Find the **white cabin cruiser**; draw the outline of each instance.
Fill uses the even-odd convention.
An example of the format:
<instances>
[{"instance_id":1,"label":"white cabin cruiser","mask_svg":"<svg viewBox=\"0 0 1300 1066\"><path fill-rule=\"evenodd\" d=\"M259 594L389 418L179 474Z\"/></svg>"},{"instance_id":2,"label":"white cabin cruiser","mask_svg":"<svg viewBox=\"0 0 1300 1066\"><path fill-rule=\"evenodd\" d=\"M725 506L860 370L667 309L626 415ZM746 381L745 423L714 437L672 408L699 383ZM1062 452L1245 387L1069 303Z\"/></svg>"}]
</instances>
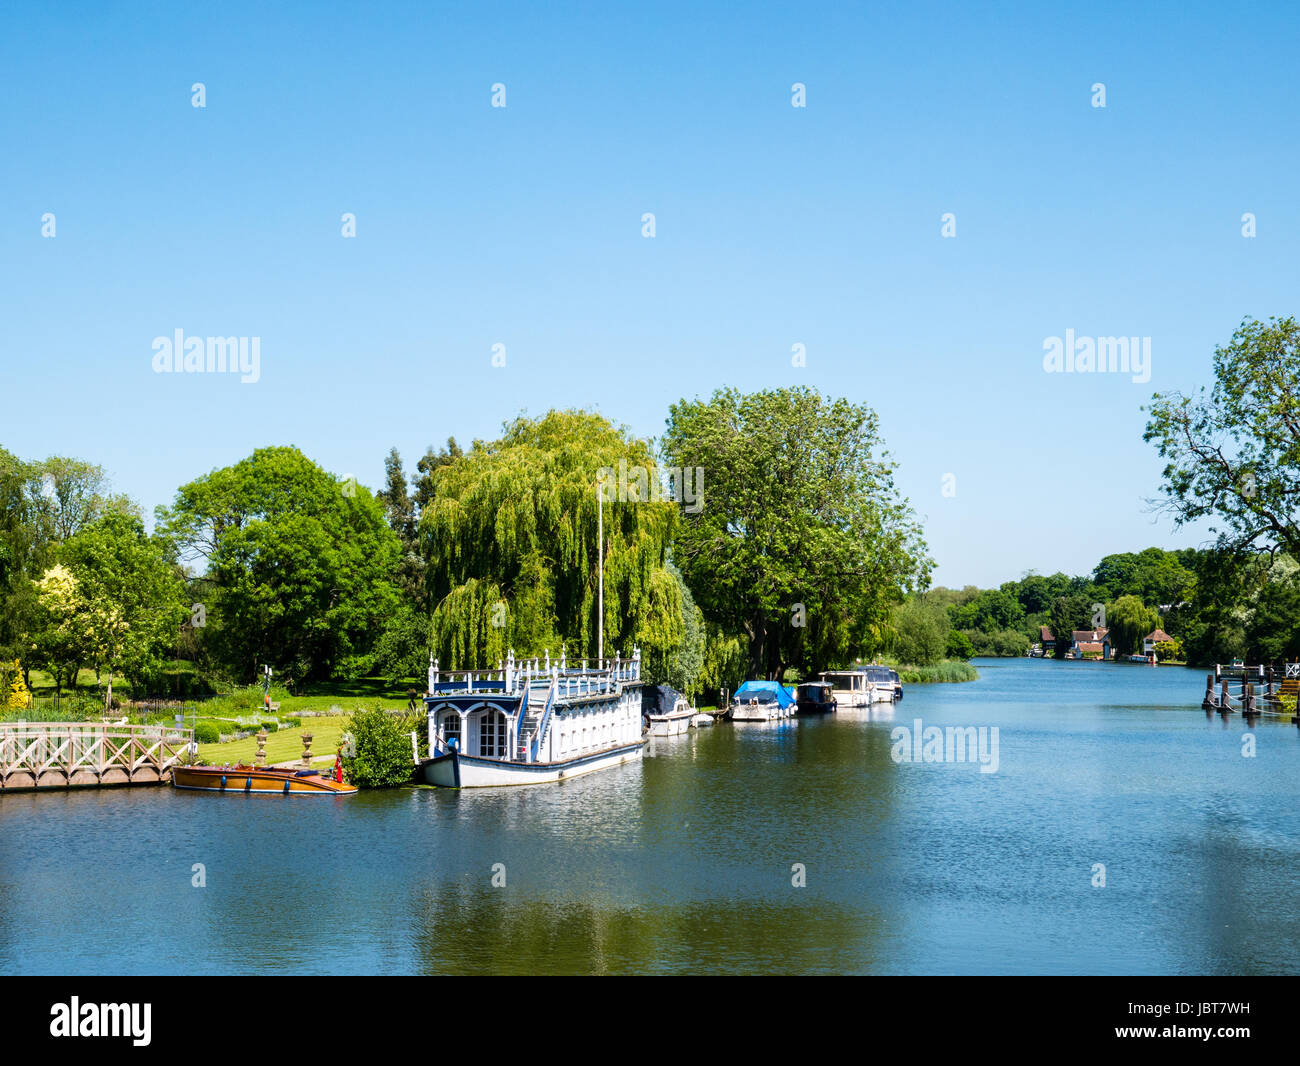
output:
<instances>
[{"instance_id":1,"label":"white cabin cruiser","mask_svg":"<svg viewBox=\"0 0 1300 1066\"><path fill-rule=\"evenodd\" d=\"M777 681L746 681L736 692L732 698L728 715L732 721L771 721L793 717L798 710L794 695Z\"/></svg>"},{"instance_id":2,"label":"white cabin cruiser","mask_svg":"<svg viewBox=\"0 0 1300 1066\"><path fill-rule=\"evenodd\" d=\"M818 677L832 686L834 696L840 708L868 707L875 703L886 702L891 704L902 697L902 687L896 672L887 667L872 665L843 670L822 672Z\"/></svg>"}]
</instances>

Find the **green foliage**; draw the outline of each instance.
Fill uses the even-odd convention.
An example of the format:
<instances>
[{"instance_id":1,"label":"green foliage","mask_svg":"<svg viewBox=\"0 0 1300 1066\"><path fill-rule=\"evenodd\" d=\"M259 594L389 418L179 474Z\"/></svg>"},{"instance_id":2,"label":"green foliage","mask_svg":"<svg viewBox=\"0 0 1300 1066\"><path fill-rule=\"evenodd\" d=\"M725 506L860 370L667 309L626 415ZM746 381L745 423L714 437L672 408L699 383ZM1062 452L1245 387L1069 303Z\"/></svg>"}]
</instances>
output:
<instances>
[{"instance_id":1,"label":"green foliage","mask_svg":"<svg viewBox=\"0 0 1300 1066\"><path fill-rule=\"evenodd\" d=\"M355 755L342 758L347 779L362 788L376 788L396 786L409 782L413 774L412 750L409 733L414 726L413 720L402 718L376 708L354 712L344 730L353 736L355 743Z\"/></svg>"},{"instance_id":2,"label":"green foliage","mask_svg":"<svg viewBox=\"0 0 1300 1066\"><path fill-rule=\"evenodd\" d=\"M739 637L724 633L719 625L705 621L703 662L697 691L710 699L715 698L721 688L733 693L746 680L748 663L747 646Z\"/></svg>"},{"instance_id":3,"label":"green foliage","mask_svg":"<svg viewBox=\"0 0 1300 1066\"><path fill-rule=\"evenodd\" d=\"M1163 471L1166 508L1179 526L1208 519L1219 549L1235 554L1282 549L1294 559L1300 558L1300 525L1297 520L1295 487L1300 481L1300 357L1300 323L1291 318L1242 321L1227 347L1216 347L1213 359L1214 386L1208 396L1203 387L1193 396L1171 391L1154 397L1143 439L1155 443L1167 464Z\"/></svg>"},{"instance_id":4,"label":"green foliage","mask_svg":"<svg viewBox=\"0 0 1300 1066\"><path fill-rule=\"evenodd\" d=\"M194 728L194 740L199 743L217 743L220 738L220 730L217 724L206 720L196 722Z\"/></svg>"},{"instance_id":5,"label":"green foliage","mask_svg":"<svg viewBox=\"0 0 1300 1066\"><path fill-rule=\"evenodd\" d=\"M975 648L970 638L959 630L951 630L948 635L947 644L945 651L945 658L960 661L966 661L975 656Z\"/></svg>"},{"instance_id":6,"label":"green foliage","mask_svg":"<svg viewBox=\"0 0 1300 1066\"><path fill-rule=\"evenodd\" d=\"M508 426L502 439L493 443L476 442L470 451L432 470L433 497L420 518L420 532L429 563L427 573L434 604L431 631L434 652L442 664L466 668L494 667L510 648L533 652L566 644L569 660L597 656L597 484L602 470L653 467L649 447L597 414L579 411L552 411L538 421L521 417ZM680 588L664 566L676 514L671 503L608 499L604 506L605 600L604 622L605 656L628 652L639 642L646 660L680 646L684 633Z\"/></svg>"},{"instance_id":7,"label":"green foliage","mask_svg":"<svg viewBox=\"0 0 1300 1066\"><path fill-rule=\"evenodd\" d=\"M749 676L779 679L791 664L808 674L886 644L891 609L911 589L924 586L930 566L918 523L894 483L895 463L881 448L876 414L844 399L827 399L811 388L794 387L747 394L721 389L707 401L682 401L672 406L662 449L669 467L703 470L702 500L684 506L673 555L706 619L746 641Z\"/></svg>"},{"instance_id":8,"label":"green foliage","mask_svg":"<svg viewBox=\"0 0 1300 1066\"><path fill-rule=\"evenodd\" d=\"M1136 596L1123 596L1106 607L1106 621L1113 650L1116 655L1129 655L1141 650L1143 638L1157 627L1160 618L1154 609L1148 608Z\"/></svg>"},{"instance_id":9,"label":"green foliage","mask_svg":"<svg viewBox=\"0 0 1300 1066\"><path fill-rule=\"evenodd\" d=\"M408 603L402 603L385 621L374 650L373 667L377 675L394 682L414 677L423 677L426 673L430 646L429 621Z\"/></svg>"},{"instance_id":10,"label":"green foliage","mask_svg":"<svg viewBox=\"0 0 1300 1066\"><path fill-rule=\"evenodd\" d=\"M905 684L930 683L956 683L977 680L979 676L977 669L971 663L944 661L928 666L899 666L898 671L900 681Z\"/></svg>"},{"instance_id":11,"label":"green foliage","mask_svg":"<svg viewBox=\"0 0 1300 1066\"><path fill-rule=\"evenodd\" d=\"M1053 600L1048 613L1048 626L1055 639L1054 652L1056 658L1061 659L1071 647L1072 635L1075 630L1089 629L1093 627L1094 605L1089 596L1081 592L1057 597Z\"/></svg>"},{"instance_id":12,"label":"green foliage","mask_svg":"<svg viewBox=\"0 0 1300 1066\"><path fill-rule=\"evenodd\" d=\"M1116 600L1125 596L1134 596L1145 604L1156 605L1180 603L1190 595L1195 585L1195 574L1185 566L1178 554L1153 547L1138 553L1123 553L1104 557L1093 572L1093 578L1101 599Z\"/></svg>"},{"instance_id":13,"label":"green foliage","mask_svg":"<svg viewBox=\"0 0 1300 1066\"><path fill-rule=\"evenodd\" d=\"M158 509L159 526L184 554L204 561L210 594L203 644L216 662L238 680L252 680L261 664L271 663L278 677L295 680L330 677L337 670L362 671L374 635L397 605L397 592L391 580L402 546L386 522L383 508L365 487L336 479L292 447L260 448L251 457L180 487L173 507Z\"/></svg>"},{"instance_id":14,"label":"green foliage","mask_svg":"<svg viewBox=\"0 0 1300 1066\"><path fill-rule=\"evenodd\" d=\"M677 568L669 561L665 569L675 584L674 603L669 609L653 615L662 620L665 629L645 635L649 651L643 658L642 675L649 684L668 684L689 697L699 692L705 664L705 624L702 615Z\"/></svg>"},{"instance_id":15,"label":"green foliage","mask_svg":"<svg viewBox=\"0 0 1300 1066\"><path fill-rule=\"evenodd\" d=\"M954 628L965 630L974 629L987 632L1017 628L1024 621L1024 609L1016 595L1002 589L981 591L976 597L964 604L950 608L951 623Z\"/></svg>"},{"instance_id":16,"label":"green foliage","mask_svg":"<svg viewBox=\"0 0 1300 1066\"><path fill-rule=\"evenodd\" d=\"M1181 658L1182 651L1179 641L1159 641L1154 644L1153 650L1159 660L1166 661L1173 660L1177 660Z\"/></svg>"},{"instance_id":17,"label":"green foliage","mask_svg":"<svg viewBox=\"0 0 1300 1066\"><path fill-rule=\"evenodd\" d=\"M1002 630L991 632L985 632L977 630L968 630L963 634L971 644L973 651L973 657L1017 657L1025 655L1032 643L1023 632L1016 630Z\"/></svg>"},{"instance_id":18,"label":"green foliage","mask_svg":"<svg viewBox=\"0 0 1300 1066\"><path fill-rule=\"evenodd\" d=\"M896 609L893 626L896 634L892 650L893 654L900 662L915 666L929 666L937 663L944 658L948 644L949 630L949 620L947 612L939 605L913 599Z\"/></svg>"},{"instance_id":19,"label":"green foliage","mask_svg":"<svg viewBox=\"0 0 1300 1066\"><path fill-rule=\"evenodd\" d=\"M147 536L139 517L111 511L79 531L62 545L59 555L74 579L80 626L94 659L108 672L106 698L111 703L114 672L121 671L140 688L142 679L161 670L164 654L171 648L185 612L182 603L183 585L168 543L163 538Z\"/></svg>"}]
</instances>

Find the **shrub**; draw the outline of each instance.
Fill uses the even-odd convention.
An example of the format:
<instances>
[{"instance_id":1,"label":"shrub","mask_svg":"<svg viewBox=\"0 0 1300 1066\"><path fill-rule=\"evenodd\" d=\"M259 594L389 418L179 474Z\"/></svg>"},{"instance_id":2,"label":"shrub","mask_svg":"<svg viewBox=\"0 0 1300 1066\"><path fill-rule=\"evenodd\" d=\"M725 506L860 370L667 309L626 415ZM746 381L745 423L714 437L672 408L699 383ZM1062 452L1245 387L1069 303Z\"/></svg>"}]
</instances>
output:
<instances>
[{"instance_id":1,"label":"shrub","mask_svg":"<svg viewBox=\"0 0 1300 1066\"><path fill-rule=\"evenodd\" d=\"M379 708L359 710L353 713L345 728L355 739L355 755L342 760L349 780L360 787L369 788L389 787L406 783L412 778L413 770L408 720L391 715Z\"/></svg>"},{"instance_id":2,"label":"shrub","mask_svg":"<svg viewBox=\"0 0 1300 1066\"><path fill-rule=\"evenodd\" d=\"M917 601L910 601L896 610L894 621L896 634L894 653L899 661L911 665L932 665L942 659L948 642L949 630L948 614L941 606Z\"/></svg>"},{"instance_id":3,"label":"shrub","mask_svg":"<svg viewBox=\"0 0 1300 1066\"><path fill-rule=\"evenodd\" d=\"M206 744L217 743L220 738L220 732L218 727L215 723L208 721L198 721L194 728L194 738L196 742Z\"/></svg>"},{"instance_id":4,"label":"shrub","mask_svg":"<svg viewBox=\"0 0 1300 1066\"><path fill-rule=\"evenodd\" d=\"M946 658L950 660L967 661L975 655L975 649L970 639L963 633L953 629L948 636L946 652Z\"/></svg>"},{"instance_id":5,"label":"shrub","mask_svg":"<svg viewBox=\"0 0 1300 1066\"><path fill-rule=\"evenodd\" d=\"M930 666L899 668L900 680L905 684L928 683L953 683L977 680L979 676L975 667L967 662L944 661Z\"/></svg>"}]
</instances>

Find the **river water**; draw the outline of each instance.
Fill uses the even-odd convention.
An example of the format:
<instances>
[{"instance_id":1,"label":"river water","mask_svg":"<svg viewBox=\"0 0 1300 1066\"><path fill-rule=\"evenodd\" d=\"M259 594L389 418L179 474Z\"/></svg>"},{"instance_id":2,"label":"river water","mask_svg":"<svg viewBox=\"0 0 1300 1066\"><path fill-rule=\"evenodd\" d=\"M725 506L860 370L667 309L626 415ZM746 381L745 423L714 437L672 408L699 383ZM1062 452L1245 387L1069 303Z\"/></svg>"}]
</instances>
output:
<instances>
[{"instance_id":1,"label":"river water","mask_svg":"<svg viewBox=\"0 0 1300 1066\"><path fill-rule=\"evenodd\" d=\"M724 725L661 741L642 763L550 785L461 792L405 789L329 799L206 795L155 787L0 797L0 972L13 973L902 973L1300 973L1300 729L1266 717L1253 729L1254 756L1241 717L1208 719L1199 708L1205 673L1173 668L1025 660L977 660L982 679L967 684L911 685L895 708L784 723ZM984 728L988 753L997 727L997 772L983 772L978 762L897 761L894 729L928 726Z\"/></svg>"}]
</instances>

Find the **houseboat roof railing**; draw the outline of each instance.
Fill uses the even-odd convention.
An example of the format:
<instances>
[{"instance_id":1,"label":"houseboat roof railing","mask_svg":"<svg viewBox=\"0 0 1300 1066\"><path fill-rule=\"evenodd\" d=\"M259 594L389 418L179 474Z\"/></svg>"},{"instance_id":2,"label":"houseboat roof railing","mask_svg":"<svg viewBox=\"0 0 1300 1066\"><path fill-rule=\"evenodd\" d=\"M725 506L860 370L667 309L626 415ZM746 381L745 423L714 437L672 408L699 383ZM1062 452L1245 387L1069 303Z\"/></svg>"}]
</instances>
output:
<instances>
[{"instance_id":1,"label":"houseboat roof railing","mask_svg":"<svg viewBox=\"0 0 1300 1066\"><path fill-rule=\"evenodd\" d=\"M517 695L530 686L546 684L553 678L561 679L560 689L565 696L610 691L616 683L639 681L641 676L641 650L636 647L631 658L609 658L602 660L581 660L581 664L570 665L564 652L558 660L552 660L548 651L542 656L516 660L512 648L504 661L499 661L496 669L442 671L437 659L430 656L427 691L429 695L457 692L500 692Z\"/></svg>"}]
</instances>

